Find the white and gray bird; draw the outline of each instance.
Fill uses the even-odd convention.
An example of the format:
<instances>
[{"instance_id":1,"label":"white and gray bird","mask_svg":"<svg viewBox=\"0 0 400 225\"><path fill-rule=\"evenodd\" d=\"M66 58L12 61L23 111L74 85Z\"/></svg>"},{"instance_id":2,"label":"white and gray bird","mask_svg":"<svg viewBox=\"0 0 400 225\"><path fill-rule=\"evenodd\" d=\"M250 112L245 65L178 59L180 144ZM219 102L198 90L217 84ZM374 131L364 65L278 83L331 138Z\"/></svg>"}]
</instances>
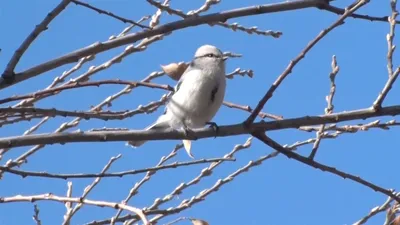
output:
<instances>
[{"instance_id":1,"label":"white and gray bird","mask_svg":"<svg viewBox=\"0 0 400 225\"><path fill-rule=\"evenodd\" d=\"M175 129L192 129L204 127L206 124L210 124L223 102L226 87L225 68L225 58L220 50L214 46L210 45L204 45L197 49L193 60L183 74L175 87L175 91L166 104L166 109L163 115L160 116L155 123L146 128L146 130L163 129L171 127ZM144 141L130 141L129 144L137 148L146 142Z\"/></svg>"}]
</instances>

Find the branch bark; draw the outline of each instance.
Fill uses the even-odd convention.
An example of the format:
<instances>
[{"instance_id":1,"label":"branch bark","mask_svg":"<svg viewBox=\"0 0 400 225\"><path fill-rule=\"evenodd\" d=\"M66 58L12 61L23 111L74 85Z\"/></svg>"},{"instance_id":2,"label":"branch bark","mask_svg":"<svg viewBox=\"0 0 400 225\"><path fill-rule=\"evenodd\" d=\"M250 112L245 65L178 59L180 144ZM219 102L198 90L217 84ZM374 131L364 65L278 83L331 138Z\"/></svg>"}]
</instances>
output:
<instances>
[{"instance_id":1,"label":"branch bark","mask_svg":"<svg viewBox=\"0 0 400 225\"><path fill-rule=\"evenodd\" d=\"M224 126L220 126L216 134L214 128L207 128L195 129L186 136L184 131L179 131L171 129L155 131L150 130L116 131L101 131L85 132L63 133L49 133L33 135L0 138L0 148L5 148L34 145L51 144L62 144L76 142L99 142L122 141L135 140L133 141L148 140L184 140L182 139L193 140L207 138L216 136L221 137L232 136L257 132L262 132L274 130L279 130L293 128L298 128L302 126L307 126L334 123L359 119L364 119L381 116L392 116L400 114L400 105L385 107L378 111L371 107L364 109L318 116L308 116L276 121L254 123L249 128L242 123Z\"/></svg>"}]
</instances>

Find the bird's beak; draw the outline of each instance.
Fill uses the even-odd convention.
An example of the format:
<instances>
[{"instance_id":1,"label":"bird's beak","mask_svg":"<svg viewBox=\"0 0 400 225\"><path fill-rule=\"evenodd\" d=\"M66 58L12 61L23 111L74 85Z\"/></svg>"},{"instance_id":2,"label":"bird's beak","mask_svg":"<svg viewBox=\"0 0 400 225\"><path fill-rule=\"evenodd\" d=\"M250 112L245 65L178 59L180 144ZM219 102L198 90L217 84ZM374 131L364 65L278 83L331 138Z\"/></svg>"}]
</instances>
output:
<instances>
[{"instance_id":1,"label":"bird's beak","mask_svg":"<svg viewBox=\"0 0 400 225\"><path fill-rule=\"evenodd\" d=\"M223 59L223 61L225 61L230 57L225 56L221 59Z\"/></svg>"}]
</instances>

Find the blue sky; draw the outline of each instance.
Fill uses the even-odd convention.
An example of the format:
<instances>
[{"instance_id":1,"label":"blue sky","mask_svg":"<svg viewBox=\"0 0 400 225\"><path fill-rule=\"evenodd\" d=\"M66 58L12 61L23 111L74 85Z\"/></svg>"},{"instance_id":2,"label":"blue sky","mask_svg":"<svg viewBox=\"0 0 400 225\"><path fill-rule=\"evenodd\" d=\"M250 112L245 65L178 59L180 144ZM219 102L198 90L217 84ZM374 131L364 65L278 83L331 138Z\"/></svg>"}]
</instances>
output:
<instances>
[{"instance_id":1,"label":"blue sky","mask_svg":"<svg viewBox=\"0 0 400 225\"><path fill-rule=\"evenodd\" d=\"M358 184L279 156L241 175L202 202L179 215L204 219L211 224L251 225L262 224L278 225L285 224L324 225L351 224L364 216L374 207L383 203L387 197ZM255 16L229 20L229 23L237 22L246 27L257 26L263 30L278 30L284 32L280 39L237 32L219 27L201 26L177 31L149 47L146 51L130 55L121 62L93 76L93 80L113 79L140 80L152 72L160 70L160 65L178 61L189 61L198 47L204 44L216 45L222 50L243 54L242 58L228 60L227 72L238 68L254 70L254 78L238 77L229 81L225 100L254 107L275 79L312 38L337 19L337 15L316 9L305 9L297 11ZM386 60L388 23L349 19L318 43L279 88L263 111L280 115L286 118L322 114L326 106L325 97L329 92L329 75L332 55L336 55L340 70L336 80L337 90L334 102L336 112L369 107L387 80ZM343 135L336 139L323 140L315 160L359 176L386 188L398 189L400 182L393 173L398 168L399 144L397 127L388 131L376 130ZM141 149L134 150L125 146L123 142L107 143L88 143L48 146L29 158L21 169L65 173L99 172L112 156L123 155L112 167L110 172L154 166L162 156L168 154L178 141L159 141L144 145ZM30 47L17 66L18 72L43 62L117 34L125 28L125 24L76 5L71 4ZM0 68L4 68L15 50L31 31L58 2L47 0L15 0L0 2L0 23L3 33L0 37ZM140 191L130 204L137 207L149 206L156 197L162 197L170 192L179 184L191 180L206 165L198 165L158 173ZM37 107L52 107L68 110L86 110L122 88L122 86L110 85L99 88L85 88L73 91L66 91L56 97L48 98L37 103ZM32 178L23 179L7 174L0 181L0 196L30 195L50 192L59 195L66 195L66 181ZM185 198L189 198L247 163L271 152L271 149L254 139L252 147L239 153L234 163L226 163L199 184L168 203L165 207L177 205ZM135 175L120 179L114 178L104 179L89 196L90 199L118 202L125 198L133 184L144 175ZM90 4L133 20L152 14L156 11L144 1L120 0L89 0ZM244 143L249 135L235 137L199 140L193 143L193 153L198 158L221 157L232 149L234 145ZM103 121L97 120L81 121L78 128L83 130L105 127L122 127L139 130L151 123L164 110L160 109L151 115L138 115L123 121ZM0 225L32 224L33 205L29 203L0 204ZM44 88L55 78L75 64L70 64L1 91L0 98L16 94L22 94ZM113 102L111 110L127 110L160 98L164 91L139 88ZM65 210L64 205L52 202L39 202L43 224L61 224ZM113 217L115 210L85 206L73 219L72 225ZM315 133L306 133L294 130L268 132L281 144L288 144L314 137ZM248 113L223 107L214 119L220 125L238 123L247 118ZM390 15L389 1L372 1L358 13L380 16ZM213 12L246 6L278 2L261 0L241 1L225 1L209 10ZM40 120L35 120L15 125L1 127L0 137L20 135ZM85 72L91 66L101 64L123 50L125 46L97 55L95 60L85 64L75 77ZM64 122L70 121L74 118L55 118L43 125L36 133L52 132ZM173 0L171 6L186 11L199 7L204 1ZM73 196L80 196L85 186L93 181L89 180L73 180ZM384 105L398 104L399 86L395 84ZM0 163L17 157L30 148L22 147L11 150ZM163 76L153 82L174 85L174 81ZM368 224L384 223L384 214L372 218ZM308 145L299 149L300 154L308 155L312 147ZM174 160L190 160L182 150ZM343 8L349 1L337 0L332 3ZM178 17L163 16L161 23L173 21ZM161 221L161 224L179 217L175 215ZM399 63L395 52L394 67ZM387 116L382 122L393 119Z\"/></svg>"}]
</instances>

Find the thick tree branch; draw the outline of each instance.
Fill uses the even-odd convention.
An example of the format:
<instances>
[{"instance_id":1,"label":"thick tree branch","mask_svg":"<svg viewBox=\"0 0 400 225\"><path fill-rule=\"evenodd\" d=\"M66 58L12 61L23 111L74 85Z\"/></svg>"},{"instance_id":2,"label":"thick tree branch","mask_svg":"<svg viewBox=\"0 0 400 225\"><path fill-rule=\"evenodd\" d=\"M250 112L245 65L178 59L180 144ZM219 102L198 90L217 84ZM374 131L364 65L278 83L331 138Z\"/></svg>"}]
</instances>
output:
<instances>
[{"instance_id":1,"label":"thick tree branch","mask_svg":"<svg viewBox=\"0 0 400 225\"><path fill-rule=\"evenodd\" d=\"M20 59L25 52L34 41L38 37L40 33L48 29L47 25L48 26L52 20L58 16L67 6L71 0L62 0L51 12L50 11L40 24L36 25L34 29L28 36L21 45L14 53L11 59L7 65L5 70L2 75L1 83L14 83L15 73L14 71Z\"/></svg>"},{"instance_id":2,"label":"thick tree branch","mask_svg":"<svg viewBox=\"0 0 400 225\"><path fill-rule=\"evenodd\" d=\"M63 133L55 133L21 136L0 138L0 148L5 148L34 145L53 144L59 143L62 144L76 142L97 142L138 140L180 140L184 139L193 140L218 136L222 137L238 135L264 131L278 130L292 128L298 128L302 126L306 126L333 123L359 119L365 119L380 116L392 116L400 114L400 105L385 107L378 111L371 108L364 109L318 116L309 116L275 121L254 123L249 127L245 127L242 123L225 126L220 126L217 134L213 128L207 128L195 129L186 136L184 131L179 131L171 129L155 131L151 130L145 131L132 130L134 131L105 131L85 132Z\"/></svg>"},{"instance_id":3,"label":"thick tree branch","mask_svg":"<svg viewBox=\"0 0 400 225\"><path fill-rule=\"evenodd\" d=\"M339 176L345 179L349 179L355 182L363 185L372 189L377 192L384 194L396 200L396 201L400 201L400 197L395 194L392 190L386 189L376 185L361 178L361 177L346 173L335 168L317 162L313 160L286 149L278 143L273 140L265 135L265 133L259 132L253 134L253 136L272 148L290 158L325 172L325 171Z\"/></svg>"},{"instance_id":4,"label":"thick tree branch","mask_svg":"<svg viewBox=\"0 0 400 225\"><path fill-rule=\"evenodd\" d=\"M320 7L328 2L324 0L298 0L294 1L253 6L215 13L202 16L194 16L156 27L150 30L144 30L111 40L94 44L67 54L60 57L41 64L19 73L15 75L15 79L10 83L3 79L0 80L0 89L10 86L34 77L61 66L69 63L76 62L83 57L94 54L106 51L110 49L135 42L139 40L185 28L213 22L226 21L229 19L253 15L263 14L286 11L315 7Z\"/></svg>"}]
</instances>

